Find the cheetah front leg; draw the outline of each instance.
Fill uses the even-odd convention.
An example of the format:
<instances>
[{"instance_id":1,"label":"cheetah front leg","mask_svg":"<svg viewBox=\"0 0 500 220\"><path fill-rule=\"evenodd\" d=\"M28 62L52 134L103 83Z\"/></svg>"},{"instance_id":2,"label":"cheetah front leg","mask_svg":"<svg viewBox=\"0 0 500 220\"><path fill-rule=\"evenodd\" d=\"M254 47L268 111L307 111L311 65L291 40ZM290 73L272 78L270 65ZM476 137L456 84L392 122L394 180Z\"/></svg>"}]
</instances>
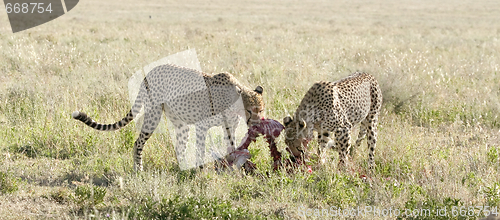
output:
<instances>
[{"instance_id":1,"label":"cheetah front leg","mask_svg":"<svg viewBox=\"0 0 500 220\"><path fill-rule=\"evenodd\" d=\"M226 147L225 152L226 156L224 157L213 157L213 158L216 163L217 169L219 169L219 167L228 167L231 171L233 170L232 166L229 166L229 161L231 161L236 164L237 164L237 168L240 168L232 156L232 153L236 150L235 141L235 136L237 124L237 120L236 123L229 121L224 123L224 139L223 143Z\"/></svg>"},{"instance_id":2,"label":"cheetah front leg","mask_svg":"<svg viewBox=\"0 0 500 220\"><path fill-rule=\"evenodd\" d=\"M195 163L197 167L202 168L203 168L204 164L205 155L206 147L205 145L206 137L208 131L208 127L204 121L200 122L196 122L196 154Z\"/></svg>"},{"instance_id":3,"label":"cheetah front leg","mask_svg":"<svg viewBox=\"0 0 500 220\"><path fill-rule=\"evenodd\" d=\"M326 155L325 155L328 148L332 147L330 146L332 141L330 137L330 133L328 130L324 130L319 132L318 133L318 137L319 145L320 145L318 149L318 155L321 162L321 163L325 163L326 161Z\"/></svg>"},{"instance_id":4,"label":"cheetah front leg","mask_svg":"<svg viewBox=\"0 0 500 220\"><path fill-rule=\"evenodd\" d=\"M143 171L142 160L142 153L145 142L149 139L154 131L158 125L161 118L162 110L161 104L157 106L154 106L150 108L145 108L145 112L143 125L141 129L141 133L138 138L134 144L133 152L134 156L134 171Z\"/></svg>"},{"instance_id":5,"label":"cheetah front leg","mask_svg":"<svg viewBox=\"0 0 500 220\"><path fill-rule=\"evenodd\" d=\"M361 144L361 143L366 136L367 132L368 124L368 119L367 121L366 119L362 121L360 125L360 129L355 145L351 148L350 152L350 156L353 157L354 157L355 151Z\"/></svg>"},{"instance_id":6,"label":"cheetah front leg","mask_svg":"<svg viewBox=\"0 0 500 220\"><path fill-rule=\"evenodd\" d=\"M225 128L225 132L224 141L225 139L227 146L226 150L227 149L226 153L229 154L233 152L236 148L235 141L236 137L235 136L236 130L239 120L238 116L236 116L230 117L233 115L229 115L229 117L225 115L223 115L223 125Z\"/></svg>"},{"instance_id":7,"label":"cheetah front leg","mask_svg":"<svg viewBox=\"0 0 500 220\"><path fill-rule=\"evenodd\" d=\"M190 130L189 126L185 123L180 121L172 121L173 125L174 124L176 136L176 141L175 150L179 167L182 170L188 169L187 154L186 156L187 143L189 135L189 130Z\"/></svg>"},{"instance_id":8,"label":"cheetah front leg","mask_svg":"<svg viewBox=\"0 0 500 220\"><path fill-rule=\"evenodd\" d=\"M345 166L347 161L347 156L349 153L351 147L350 138L350 127L341 127L336 130L335 135L336 142L337 148L339 152L339 162L338 167L340 168Z\"/></svg>"}]
</instances>

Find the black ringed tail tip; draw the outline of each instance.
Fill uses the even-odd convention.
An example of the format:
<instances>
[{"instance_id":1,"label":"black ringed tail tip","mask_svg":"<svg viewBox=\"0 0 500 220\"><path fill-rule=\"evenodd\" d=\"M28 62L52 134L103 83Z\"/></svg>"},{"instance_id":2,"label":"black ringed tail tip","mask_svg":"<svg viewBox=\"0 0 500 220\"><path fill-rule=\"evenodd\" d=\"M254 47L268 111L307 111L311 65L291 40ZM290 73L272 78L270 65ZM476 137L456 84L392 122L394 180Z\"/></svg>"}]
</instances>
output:
<instances>
[{"instance_id":1,"label":"black ringed tail tip","mask_svg":"<svg viewBox=\"0 0 500 220\"><path fill-rule=\"evenodd\" d=\"M87 116L85 113L82 112L76 111L72 113L72 117L75 119L80 120L82 120L88 117Z\"/></svg>"}]
</instances>

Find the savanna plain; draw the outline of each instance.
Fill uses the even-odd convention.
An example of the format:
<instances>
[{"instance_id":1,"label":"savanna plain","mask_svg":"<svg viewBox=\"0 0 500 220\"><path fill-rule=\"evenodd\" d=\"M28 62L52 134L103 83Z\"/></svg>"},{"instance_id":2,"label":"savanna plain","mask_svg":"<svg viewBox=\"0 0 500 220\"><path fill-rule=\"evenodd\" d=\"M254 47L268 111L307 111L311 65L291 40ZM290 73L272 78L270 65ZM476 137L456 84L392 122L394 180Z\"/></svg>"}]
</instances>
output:
<instances>
[{"instance_id":1,"label":"savanna plain","mask_svg":"<svg viewBox=\"0 0 500 220\"><path fill-rule=\"evenodd\" d=\"M0 219L326 219L477 219L485 216L485 210L500 209L500 25L499 1L393 1L294 1L129 1L105 1L85 0L65 15L51 22L16 34L12 34L6 13L0 14ZM210 73L229 72L249 88L263 86L267 117L280 121L289 114L293 114L305 93L318 80L335 81L357 71L368 72L377 78L383 92L384 101L380 117L374 170L368 170L366 140L355 152L346 169L337 169L338 153L330 149L325 164L311 159L312 173L298 170L294 173L273 172L268 147L261 138L249 147L258 175L244 175L238 172L217 174L210 165L206 169L179 170L170 134L155 134L146 144L143 154L144 172L133 172L132 147L138 135L135 122L116 132L98 132L71 118L71 113L76 110L84 111L98 122L113 123L123 117L130 109L127 84L133 73L151 62L188 49L195 49L203 71ZM366 207L378 209L379 213L357 212L352 216L338 216L350 213L342 211ZM278 150L285 152L284 138L278 137ZM312 142L307 150L314 156L318 143ZM439 216L437 211L445 208L446 216ZM398 213L381 212L388 209L402 211Z\"/></svg>"}]
</instances>

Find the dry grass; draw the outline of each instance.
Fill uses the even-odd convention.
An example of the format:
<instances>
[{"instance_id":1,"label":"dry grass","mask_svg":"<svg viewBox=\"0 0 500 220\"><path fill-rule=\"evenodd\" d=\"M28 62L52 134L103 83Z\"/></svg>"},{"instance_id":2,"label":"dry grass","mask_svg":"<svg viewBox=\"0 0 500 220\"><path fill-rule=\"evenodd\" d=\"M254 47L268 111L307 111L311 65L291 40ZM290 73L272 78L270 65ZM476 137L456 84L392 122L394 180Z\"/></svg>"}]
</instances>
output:
<instances>
[{"instance_id":1,"label":"dry grass","mask_svg":"<svg viewBox=\"0 0 500 220\"><path fill-rule=\"evenodd\" d=\"M124 1L116 2L82 1L70 13L47 24L16 34L10 33L7 16L0 13L0 159L7 186L17 186L17 190L0 195L0 216L15 219L89 218L93 215L103 218L153 218L172 210L184 208L195 217L211 218L211 214L193 206L211 203L211 210L233 210L233 215L257 218L301 218L301 207L315 208L375 206L379 208L442 208L454 205L473 206L500 206L500 130L500 55L498 3L493 1L370 1L272 1L215 1L150 2ZM182 172L177 169L173 148L168 135L157 135L147 142L144 157L145 173L132 174L131 147L137 135L132 125L118 132L105 133L94 131L71 119L70 113L81 109L101 122L115 122L129 110L127 80L140 67L171 54L191 48L196 49L203 70L212 73L224 71L232 73L246 86L264 86L268 117L279 120L295 109L307 89L317 80L336 80L358 70L372 73L379 81L385 95L376 155L377 168L372 174L366 171L367 150L359 148L349 171L341 172L336 169L337 153L330 152L331 163L316 166L313 174L274 174L264 179L231 175L217 175L211 170ZM106 188L104 202L87 206L76 200L77 188L95 184ZM270 160L264 141L250 147L260 171L270 171ZM368 175L368 181L361 180L360 175ZM366 220L383 216L363 216Z\"/></svg>"}]
</instances>

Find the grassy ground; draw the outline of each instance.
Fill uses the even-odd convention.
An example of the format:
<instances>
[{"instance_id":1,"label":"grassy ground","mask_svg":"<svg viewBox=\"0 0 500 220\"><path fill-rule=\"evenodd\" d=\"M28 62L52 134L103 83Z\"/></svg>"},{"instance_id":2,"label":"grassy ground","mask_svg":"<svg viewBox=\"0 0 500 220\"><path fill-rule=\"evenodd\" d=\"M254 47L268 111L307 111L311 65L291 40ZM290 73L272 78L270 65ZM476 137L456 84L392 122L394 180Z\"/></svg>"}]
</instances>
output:
<instances>
[{"instance_id":1,"label":"grassy ground","mask_svg":"<svg viewBox=\"0 0 500 220\"><path fill-rule=\"evenodd\" d=\"M224 1L115 2L90 0L81 2L68 14L49 23L20 33L11 34L6 14L0 14L0 162L0 219L63 219L110 218L117 219L192 218L271 218L282 219L319 218L323 208L333 214L336 206L344 210L362 208L436 211L446 207L448 218L463 219L468 214L453 214L452 207L493 206L500 208L500 53L499 2L489 1L332 1ZM378 167L371 173L366 170L367 152L365 143L356 152L349 169L337 172L338 153L330 152L330 163L314 166L312 174L299 172L295 174L272 173L269 177L217 174L211 169L182 171L178 168L169 134L157 134L145 145L144 160L145 172L132 173L132 146L137 136L133 123L120 131L106 133L95 131L72 119L69 115L75 110L82 110L101 122L114 122L123 117L129 108L127 85L128 79L137 69L151 62L186 49L196 49L203 70L212 73L225 71L233 74L248 87L263 85L269 118L280 120L293 112L309 87L317 80L336 80L358 70L372 73L380 82L384 95L375 160ZM272 171L266 144L261 140L249 148L261 174ZM358 219L388 219L383 214L363 213ZM437 219L435 212L428 216L412 216L418 218ZM279 149L284 150L284 143L280 140Z\"/></svg>"}]
</instances>

